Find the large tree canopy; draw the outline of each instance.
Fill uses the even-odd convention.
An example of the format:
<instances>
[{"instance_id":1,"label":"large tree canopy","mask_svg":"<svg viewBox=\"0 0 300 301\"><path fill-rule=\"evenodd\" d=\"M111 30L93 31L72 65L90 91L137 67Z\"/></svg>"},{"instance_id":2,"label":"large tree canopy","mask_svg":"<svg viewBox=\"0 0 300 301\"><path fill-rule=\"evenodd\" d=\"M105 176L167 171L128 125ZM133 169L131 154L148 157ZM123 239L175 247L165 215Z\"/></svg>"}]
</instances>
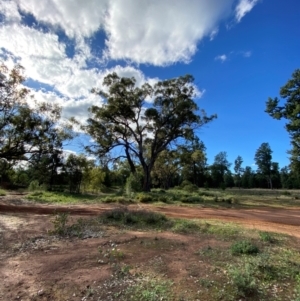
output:
<instances>
[{"instance_id":1,"label":"large tree canopy","mask_svg":"<svg viewBox=\"0 0 300 301\"><path fill-rule=\"evenodd\" d=\"M266 103L266 112L275 119L279 119L283 118L287 120L286 129L290 135L293 148L292 147L291 153L292 167L296 165L299 169L300 147L300 69L298 69L293 72L292 77L280 90L280 96L287 101L285 103L283 106L279 106L280 100L276 97L273 99L270 97Z\"/></svg>"},{"instance_id":2,"label":"large tree canopy","mask_svg":"<svg viewBox=\"0 0 300 301\"><path fill-rule=\"evenodd\" d=\"M102 156L117 148L122 147L124 156L128 161L132 172L135 173L136 169L135 163L136 161L142 166L144 174L144 184L143 189L149 192L151 183L150 174L158 155L169 146L173 142L177 142L181 139L191 139L196 129L214 119L215 115L207 116L202 109L201 115L198 114L198 105L193 101L194 94L193 77L188 75L168 80L160 81L153 85L147 83L140 87L136 87L136 80L133 78L120 78L115 72L105 77L103 84L108 87L108 93L101 90L93 89L92 92L100 95L105 98L105 103L101 107L95 106L90 108L91 117L88 122L85 128L87 133L94 139L95 143L87 148L93 153Z\"/></svg>"},{"instance_id":3,"label":"large tree canopy","mask_svg":"<svg viewBox=\"0 0 300 301\"><path fill-rule=\"evenodd\" d=\"M60 128L56 126L60 116L61 109L57 106L49 103L35 103L30 94L30 90L21 85L25 80L22 67L17 65L10 71L3 63L0 67L0 160L10 162L17 160L27 160L36 159L43 155L56 153L61 149L63 141L67 138L71 138L70 132L66 131L66 128Z\"/></svg>"}]
</instances>

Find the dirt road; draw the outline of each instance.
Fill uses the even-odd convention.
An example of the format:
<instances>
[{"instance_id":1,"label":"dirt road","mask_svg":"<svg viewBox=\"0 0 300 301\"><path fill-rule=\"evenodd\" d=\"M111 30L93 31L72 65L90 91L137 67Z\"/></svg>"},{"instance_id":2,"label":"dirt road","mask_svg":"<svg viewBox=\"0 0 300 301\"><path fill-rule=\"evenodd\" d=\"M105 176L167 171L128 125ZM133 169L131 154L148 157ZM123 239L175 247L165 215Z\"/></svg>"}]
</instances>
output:
<instances>
[{"instance_id":1,"label":"dirt road","mask_svg":"<svg viewBox=\"0 0 300 301\"><path fill-rule=\"evenodd\" d=\"M144 209L160 212L169 217L175 218L198 219L210 219L238 223L250 228L289 234L300 238L300 208L278 209L271 208L247 209L219 209L196 207L184 207L168 205L164 206L156 206L148 204L137 205L135 204L126 207L137 210ZM0 199L0 213L23 213L43 215L46 214L53 214L59 212L68 212L72 215L84 215L89 216L97 215L103 212L123 205L108 204L94 205L71 205L67 206L59 205L37 205L23 201L19 198L13 197L5 198Z\"/></svg>"}]
</instances>

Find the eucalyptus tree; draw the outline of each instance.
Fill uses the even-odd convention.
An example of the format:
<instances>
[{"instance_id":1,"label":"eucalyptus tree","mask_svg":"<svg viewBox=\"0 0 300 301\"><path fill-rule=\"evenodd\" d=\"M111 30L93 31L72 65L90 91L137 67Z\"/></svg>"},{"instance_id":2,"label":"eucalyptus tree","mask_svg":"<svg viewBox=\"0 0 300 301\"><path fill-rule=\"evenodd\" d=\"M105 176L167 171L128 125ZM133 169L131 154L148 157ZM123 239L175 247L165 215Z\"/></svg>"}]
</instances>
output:
<instances>
[{"instance_id":1,"label":"eucalyptus tree","mask_svg":"<svg viewBox=\"0 0 300 301\"><path fill-rule=\"evenodd\" d=\"M290 136L292 145L292 150L290 151L291 157L291 169L299 175L300 173L300 69L296 69L293 73L291 78L280 90L280 97L287 101L282 105L280 105L280 101L277 97L273 98L269 98L266 104L266 112L272 117L276 119L283 119L287 120L285 127Z\"/></svg>"},{"instance_id":2,"label":"eucalyptus tree","mask_svg":"<svg viewBox=\"0 0 300 301\"><path fill-rule=\"evenodd\" d=\"M272 169L273 165L272 158L272 151L270 145L267 143L262 143L260 147L257 150L255 154L255 162L257 166L258 172L266 178L269 188L273 189L272 180Z\"/></svg>"},{"instance_id":3,"label":"eucalyptus tree","mask_svg":"<svg viewBox=\"0 0 300 301\"><path fill-rule=\"evenodd\" d=\"M221 185L224 185L224 177L227 171L229 171L229 169L231 165L228 160L227 157L227 152L223 151L217 154L214 159L214 162L210 167L212 179L215 187L217 187Z\"/></svg>"},{"instance_id":4,"label":"eucalyptus tree","mask_svg":"<svg viewBox=\"0 0 300 301\"><path fill-rule=\"evenodd\" d=\"M100 157L109 153L114 158L124 157L128 162L132 173L136 173L136 163L143 168L143 191L149 191L151 186L151 172L160 153L168 148L173 143L179 143L186 139L191 139L196 129L214 119L215 115L207 116L203 109L200 113L198 107L193 98L195 94L192 75L187 75L172 79L160 81L152 85L147 83L137 88L135 78L119 77L115 72L104 77L103 85L107 87L108 92L98 89L93 89L92 92L104 97L104 104L100 106L92 106L89 110L92 116L87 120L86 131L93 139L94 143L86 149ZM123 149L122 154L118 154L117 150Z\"/></svg>"},{"instance_id":5,"label":"eucalyptus tree","mask_svg":"<svg viewBox=\"0 0 300 301\"><path fill-rule=\"evenodd\" d=\"M204 144L198 137L194 137L190 142L183 145L178 148L179 155L182 168L182 172L181 170L183 180L187 180L198 186L203 186L206 179L207 166L206 149Z\"/></svg>"},{"instance_id":6,"label":"eucalyptus tree","mask_svg":"<svg viewBox=\"0 0 300 301\"><path fill-rule=\"evenodd\" d=\"M50 103L36 103L30 94L30 90L22 85L25 80L24 71L22 66L18 65L11 70L2 63L0 66L0 160L6 160L10 163L17 160L24 160L28 161L35 160L39 157L53 153L62 148L63 141L72 137L70 127L58 127L57 125L61 115L61 108L54 104Z\"/></svg>"},{"instance_id":7,"label":"eucalyptus tree","mask_svg":"<svg viewBox=\"0 0 300 301\"><path fill-rule=\"evenodd\" d=\"M240 188L241 184L241 177L243 170L242 166L243 160L241 156L239 156L235 159L234 163L234 167L236 182L239 188Z\"/></svg>"}]
</instances>

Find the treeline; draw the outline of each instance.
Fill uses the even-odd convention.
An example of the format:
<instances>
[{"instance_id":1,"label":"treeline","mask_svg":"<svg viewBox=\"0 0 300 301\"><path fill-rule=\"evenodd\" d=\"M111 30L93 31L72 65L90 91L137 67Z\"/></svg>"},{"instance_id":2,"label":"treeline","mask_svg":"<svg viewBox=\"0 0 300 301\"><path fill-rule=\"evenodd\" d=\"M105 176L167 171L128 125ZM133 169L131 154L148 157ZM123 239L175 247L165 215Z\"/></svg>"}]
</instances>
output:
<instances>
[{"instance_id":1,"label":"treeline","mask_svg":"<svg viewBox=\"0 0 300 301\"><path fill-rule=\"evenodd\" d=\"M243 159L239 155L233 164L228 161L226 152L221 152L216 155L212 165L207 165L204 143L196 139L192 144L173 150L166 150L161 153L152 171L152 187L165 189L180 187L191 191L199 187L224 189L233 187L246 188L269 188L300 189L300 177L286 167L279 169L278 163L272 161L269 155L272 151L267 143L263 143L258 149L255 155L257 167L256 171L249 166L242 167ZM48 190L67 191L73 193L90 192L95 193L104 192L113 187L126 188L130 187L131 191L142 191L143 175L142 168L138 165L136 175L132 175L128 162L124 160L118 160L111 164L104 162L100 165L83 155L76 155L72 154L67 156L62 153L55 161L47 156L26 167L9 168L2 175L2 184L11 187L21 187L33 189L40 187ZM258 162L263 158L269 158L269 161Z\"/></svg>"},{"instance_id":2,"label":"treeline","mask_svg":"<svg viewBox=\"0 0 300 301\"><path fill-rule=\"evenodd\" d=\"M89 107L90 117L83 126L73 119L63 123L61 119L61 108L51 103L36 103L32 98L29 90L22 85L25 80L22 66L17 66L10 71L3 63L0 67L0 184L4 187L25 187L34 188L42 185L49 190L67 190L77 193L84 191L98 192L116 186L131 190L149 191L153 187L166 189L178 186L192 189L198 187L226 189L228 187L251 188L300 188L300 171L299 158L300 150L299 120L300 108L297 103L300 93L300 71L296 69L291 80L281 90L281 96L287 99L286 107L280 106L277 98L268 100L266 112L276 119L284 118L288 119L287 129L291 136L293 148L290 152L291 164L287 167L280 168L278 163L272 161L272 150L268 143L262 143L254 155L256 166L255 171L249 166L243 166L243 158L239 155L234 162L228 162L227 153L223 151L215 156L213 164L207 165L205 145L196 135L198 129L217 117L216 115L207 116L204 110L200 110L193 99L195 95L194 90L193 77L188 75L138 87L134 78L121 78L115 73L107 75L103 81L106 91L92 89L92 93L102 96L103 105ZM73 139L76 134L73 130L74 124L91 137L93 142L85 146L85 154L79 155L69 154L63 151L63 144L68 140ZM87 155L92 155L96 160L88 160Z\"/></svg>"}]
</instances>

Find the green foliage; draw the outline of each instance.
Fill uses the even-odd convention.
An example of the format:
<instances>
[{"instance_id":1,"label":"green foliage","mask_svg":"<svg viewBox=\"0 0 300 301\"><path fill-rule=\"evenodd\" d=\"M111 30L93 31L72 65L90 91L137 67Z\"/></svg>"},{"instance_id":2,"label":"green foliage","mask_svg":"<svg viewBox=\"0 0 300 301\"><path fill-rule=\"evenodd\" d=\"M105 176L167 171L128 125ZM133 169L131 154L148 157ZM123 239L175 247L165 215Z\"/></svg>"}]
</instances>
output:
<instances>
[{"instance_id":1,"label":"green foliage","mask_svg":"<svg viewBox=\"0 0 300 301\"><path fill-rule=\"evenodd\" d=\"M97 201L97 196L82 194L72 194L65 192L58 192L40 191L36 191L27 195L26 198L30 200L42 203L60 203L64 204L85 203L92 203L96 201Z\"/></svg>"},{"instance_id":2,"label":"green foliage","mask_svg":"<svg viewBox=\"0 0 300 301\"><path fill-rule=\"evenodd\" d=\"M283 118L287 120L285 127L291 138L292 145L291 156L291 167L294 172L298 174L299 172L299 167L300 143L300 133L299 129L300 127L299 120L300 108L299 104L300 90L300 69L296 69L293 73L291 78L280 90L280 96L286 100L285 104L279 106L280 100L276 97L273 99L270 97L266 103L266 112L272 117L279 120L279 119Z\"/></svg>"},{"instance_id":3,"label":"green foliage","mask_svg":"<svg viewBox=\"0 0 300 301\"><path fill-rule=\"evenodd\" d=\"M52 103L37 103L33 106L29 105L29 99L32 103L32 98L30 95L30 90L24 87L23 83L26 79L24 75L24 70L22 66L17 65L11 70L3 64L0 64L0 135L0 158L12 163L16 160L24 159L25 155L27 161L34 162L39 161L43 155L51 155L60 151L64 140L70 139L72 136L70 125L64 124L57 128L57 124L60 119L61 112L61 108Z\"/></svg>"},{"instance_id":4,"label":"green foliage","mask_svg":"<svg viewBox=\"0 0 300 301\"><path fill-rule=\"evenodd\" d=\"M129 210L125 208L118 208L120 209L115 209L107 211L100 215L100 219L105 223L109 223L123 225L139 227L160 227L166 225L168 220L164 215L150 211L142 210L137 211L133 210Z\"/></svg>"},{"instance_id":5,"label":"green foliage","mask_svg":"<svg viewBox=\"0 0 300 301\"><path fill-rule=\"evenodd\" d=\"M200 196L192 195L190 196L189 196L182 198L182 202L185 203L196 204L203 203L203 198Z\"/></svg>"},{"instance_id":6,"label":"green foliage","mask_svg":"<svg viewBox=\"0 0 300 301\"><path fill-rule=\"evenodd\" d=\"M172 228L172 231L178 233L183 233L185 234L199 232L201 228L198 224L193 221L187 220L175 220L174 223L175 223Z\"/></svg>"},{"instance_id":7,"label":"green foliage","mask_svg":"<svg viewBox=\"0 0 300 301\"><path fill-rule=\"evenodd\" d=\"M271 243L275 242L275 240L271 233L262 231L260 231L259 234L259 236L262 241Z\"/></svg>"},{"instance_id":8,"label":"green foliage","mask_svg":"<svg viewBox=\"0 0 300 301\"><path fill-rule=\"evenodd\" d=\"M157 199L152 196L152 195L148 193L149 194L145 193L139 193L136 197L137 200L142 203L151 203L156 201Z\"/></svg>"},{"instance_id":9,"label":"green foliage","mask_svg":"<svg viewBox=\"0 0 300 301\"><path fill-rule=\"evenodd\" d=\"M126 189L126 195L130 197L133 193L137 192L141 192L142 190L141 179L139 175L131 173L127 179L126 180L125 191Z\"/></svg>"},{"instance_id":10,"label":"green foliage","mask_svg":"<svg viewBox=\"0 0 300 301\"><path fill-rule=\"evenodd\" d=\"M68 224L69 213L65 212L59 212L61 213L57 213L52 221L54 228L51 232L51 234L62 236L66 236L68 233L68 229L69 229L67 224Z\"/></svg>"},{"instance_id":11,"label":"green foliage","mask_svg":"<svg viewBox=\"0 0 300 301\"><path fill-rule=\"evenodd\" d=\"M144 277L144 280L140 282L140 283L129 288L125 291L125 298L129 298L125 300L140 301L147 301L168 300L173 300L173 299L171 295L172 288L172 283L171 281L167 281L160 279L151 279L151 280Z\"/></svg>"},{"instance_id":12,"label":"green foliage","mask_svg":"<svg viewBox=\"0 0 300 301\"><path fill-rule=\"evenodd\" d=\"M199 188L197 188L199 187L193 184L188 184L183 186L182 185L182 190L188 192L194 192L198 191Z\"/></svg>"},{"instance_id":13,"label":"green foliage","mask_svg":"<svg viewBox=\"0 0 300 301\"><path fill-rule=\"evenodd\" d=\"M167 149L171 142L178 141L178 138L191 139L195 129L213 120L216 116L215 115L208 117L203 110L201 116L197 114L198 108L193 99L194 95L193 77L188 75L168 80L160 81L151 86L149 83L145 84L141 87L136 87L136 80L133 78L121 78L115 72L104 77L103 85L107 86L108 94L102 90L94 89L91 91L105 98L105 103L100 107L94 106L89 109L91 113L91 118L87 120L86 132L93 137L94 141L93 146L88 147L89 151L100 157L109 153L116 147L123 147L125 155L130 167L132 173L136 173L136 167L134 163L134 158L138 159L143 172L144 182L143 191L150 191L151 179L151 172L158 157L162 151ZM142 114L147 97L154 98L151 106L147 105L146 111Z\"/></svg>"},{"instance_id":14,"label":"green foliage","mask_svg":"<svg viewBox=\"0 0 300 301\"><path fill-rule=\"evenodd\" d=\"M252 296L258 292L258 285L257 280L255 276L255 270L251 264L245 262L244 266L231 266L228 271L229 277L233 284L236 288L237 290L237 294L242 297L248 297Z\"/></svg>"},{"instance_id":15,"label":"green foliage","mask_svg":"<svg viewBox=\"0 0 300 301\"><path fill-rule=\"evenodd\" d=\"M39 190L40 186L39 188L39 182L36 180L32 181L31 181L28 188L29 191L34 191Z\"/></svg>"},{"instance_id":16,"label":"green foliage","mask_svg":"<svg viewBox=\"0 0 300 301\"><path fill-rule=\"evenodd\" d=\"M232 244L230 248L232 256L233 255L241 255L245 254L246 255L250 255L257 254L259 251L258 247L251 243L250 241L246 240L241 240L243 241L239 241Z\"/></svg>"}]
</instances>

